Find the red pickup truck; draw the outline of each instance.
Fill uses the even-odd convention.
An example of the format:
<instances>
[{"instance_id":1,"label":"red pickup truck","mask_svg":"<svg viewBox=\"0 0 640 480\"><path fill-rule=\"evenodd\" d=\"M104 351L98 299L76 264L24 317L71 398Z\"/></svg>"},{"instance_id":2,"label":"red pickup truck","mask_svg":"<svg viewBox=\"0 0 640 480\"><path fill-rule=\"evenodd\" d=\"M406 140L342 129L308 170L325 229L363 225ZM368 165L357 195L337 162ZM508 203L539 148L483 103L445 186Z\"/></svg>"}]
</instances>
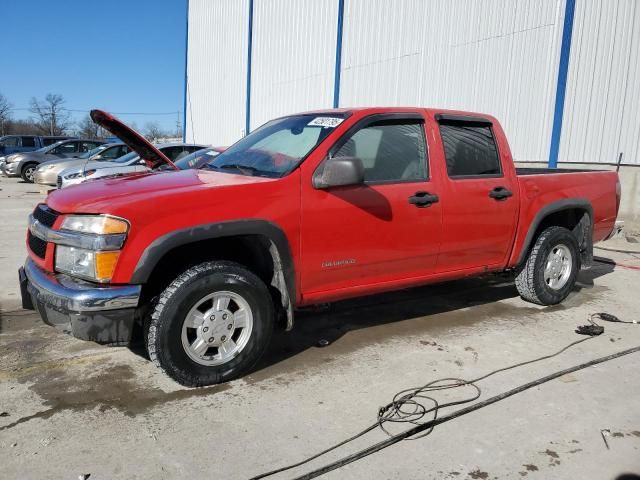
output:
<instances>
[{"instance_id":1,"label":"red pickup truck","mask_svg":"<svg viewBox=\"0 0 640 480\"><path fill-rule=\"evenodd\" d=\"M560 303L573 288L579 269L591 265L593 243L607 238L613 230L620 201L620 185L616 173L554 169L515 169L504 132L495 117L475 113L419 108L362 108L325 110L286 116L267 122L200 169L168 172L174 164L142 137L105 112L92 111L93 120L122 139L157 171L119 178L97 180L52 193L30 215L27 242L29 257L19 273L24 308L36 308L46 323L66 329L79 338L103 343L128 344L134 331L143 332L150 358L171 377L184 385L199 386L226 381L250 370L265 350L275 327L293 328L296 307L493 272L513 271L518 291L525 300L544 305Z\"/></svg>"}]
</instances>

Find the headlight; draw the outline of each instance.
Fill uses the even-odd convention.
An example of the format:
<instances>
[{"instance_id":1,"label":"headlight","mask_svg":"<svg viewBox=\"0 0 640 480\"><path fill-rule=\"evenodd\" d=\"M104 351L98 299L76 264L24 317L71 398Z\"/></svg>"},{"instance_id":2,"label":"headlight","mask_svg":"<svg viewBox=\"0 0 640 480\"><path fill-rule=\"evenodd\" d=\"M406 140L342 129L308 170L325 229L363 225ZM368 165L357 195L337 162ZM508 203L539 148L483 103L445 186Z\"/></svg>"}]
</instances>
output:
<instances>
[{"instance_id":1,"label":"headlight","mask_svg":"<svg viewBox=\"0 0 640 480\"><path fill-rule=\"evenodd\" d=\"M86 279L101 282L106 282L110 281L113 275L120 253L119 251L113 251L97 252L80 248L57 245L55 259L55 269L60 272Z\"/></svg>"},{"instance_id":2,"label":"headlight","mask_svg":"<svg viewBox=\"0 0 640 480\"><path fill-rule=\"evenodd\" d=\"M80 178L84 176L89 176L93 175L96 171L94 168L93 170L89 170L70 174L64 177L66 179L73 179Z\"/></svg>"},{"instance_id":3,"label":"headlight","mask_svg":"<svg viewBox=\"0 0 640 480\"><path fill-rule=\"evenodd\" d=\"M70 215L65 217L60 228L66 230L84 233L99 234L118 234L127 233L129 229L129 225L126 220L115 217L103 215Z\"/></svg>"},{"instance_id":4,"label":"headlight","mask_svg":"<svg viewBox=\"0 0 640 480\"><path fill-rule=\"evenodd\" d=\"M77 232L80 237L90 234L98 237L84 237L84 240L90 239L90 243L82 242L76 242L84 248L78 246L56 245L55 258L55 270L85 279L103 283L111 280L119 258L120 251L113 248L121 248L129 228L129 223L121 218L105 215L67 215L63 220L59 230L70 232ZM116 243L112 243L115 238Z\"/></svg>"},{"instance_id":5,"label":"headlight","mask_svg":"<svg viewBox=\"0 0 640 480\"><path fill-rule=\"evenodd\" d=\"M43 167L39 167L38 170L50 170L55 168L57 166L55 165L47 165Z\"/></svg>"}]
</instances>

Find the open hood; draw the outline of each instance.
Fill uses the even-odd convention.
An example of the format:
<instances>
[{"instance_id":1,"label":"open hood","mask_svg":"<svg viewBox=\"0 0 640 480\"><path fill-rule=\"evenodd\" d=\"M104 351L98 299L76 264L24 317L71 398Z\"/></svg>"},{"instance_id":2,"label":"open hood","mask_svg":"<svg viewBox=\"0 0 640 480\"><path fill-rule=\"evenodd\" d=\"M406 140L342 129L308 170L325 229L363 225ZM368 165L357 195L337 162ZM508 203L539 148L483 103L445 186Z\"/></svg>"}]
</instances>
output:
<instances>
[{"instance_id":1,"label":"open hood","mask_svg":"<svg viewBox=\"0 0 640 480\"><path fill-rule=\"evenodd\" d=\"M155 147L141 135L110 114L100 110L95 109L90 112L91 119L97 124L121 140L143 159L149 168L154 169L164 164L168 165L175 170L179 170L171 160Z\"/></svg>"}]
</instances>

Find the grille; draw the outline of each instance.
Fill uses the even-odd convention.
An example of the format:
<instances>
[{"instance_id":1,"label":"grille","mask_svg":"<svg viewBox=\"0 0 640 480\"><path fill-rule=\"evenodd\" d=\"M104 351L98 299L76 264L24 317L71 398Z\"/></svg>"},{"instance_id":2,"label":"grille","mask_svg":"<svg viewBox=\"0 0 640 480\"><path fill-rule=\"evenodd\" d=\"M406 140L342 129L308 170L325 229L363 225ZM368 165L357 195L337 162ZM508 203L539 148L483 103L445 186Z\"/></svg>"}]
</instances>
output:
<instances>
[{"instance_id":1,"label":"grille","mask_svg":"<svg viewBox=\"0 0 640 480\"><path fill-rule=\"evenodd\" d=\"M56 220L59 215L58 213L52 210L45 205L38 205L33 213L34 218L44 225L48 227L52 227Z\"/></svg>"},{"instance_id":2,"label":"grille","mask_svg":"<svg viewBox=\"0 0 640 480\"><path fill-rule=\"evenodd\" d=\"M62 188L62 178L61 176L57 176L57 187L58 189Z\"/></svg>"},{"instance_id":3,"label":"grille","mask_svg":"<svg viewBox=\"0 0 640 480\"><path fill-rule=\"evenodd\" d=\"M31 251L36 255L42 259L44 259L46 254L47 243L39 238L32 235L31 232L28 232L28 245Z\"/></svg>"}]
</instances>

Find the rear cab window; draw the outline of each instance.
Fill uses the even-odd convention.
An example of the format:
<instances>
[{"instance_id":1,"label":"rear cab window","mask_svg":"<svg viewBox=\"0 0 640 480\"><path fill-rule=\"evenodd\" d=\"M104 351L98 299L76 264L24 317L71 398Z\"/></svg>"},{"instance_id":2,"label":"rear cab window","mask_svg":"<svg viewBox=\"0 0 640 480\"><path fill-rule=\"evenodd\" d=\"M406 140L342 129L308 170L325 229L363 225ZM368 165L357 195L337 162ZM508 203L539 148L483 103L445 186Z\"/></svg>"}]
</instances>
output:
<instances>
[{"instance_id":1,"label":"rear cab window","mask_svg":"<svg viewBox=\"0 0 640 480\"><path fill-rule=\"evenodd\" d=\"M479 117L459 117L451 115L436 115L443 144L448 176L453 179L459 178L488 177L502 177L502 170L495 138L489 121Z\"/></svg>"}]
</instances>

